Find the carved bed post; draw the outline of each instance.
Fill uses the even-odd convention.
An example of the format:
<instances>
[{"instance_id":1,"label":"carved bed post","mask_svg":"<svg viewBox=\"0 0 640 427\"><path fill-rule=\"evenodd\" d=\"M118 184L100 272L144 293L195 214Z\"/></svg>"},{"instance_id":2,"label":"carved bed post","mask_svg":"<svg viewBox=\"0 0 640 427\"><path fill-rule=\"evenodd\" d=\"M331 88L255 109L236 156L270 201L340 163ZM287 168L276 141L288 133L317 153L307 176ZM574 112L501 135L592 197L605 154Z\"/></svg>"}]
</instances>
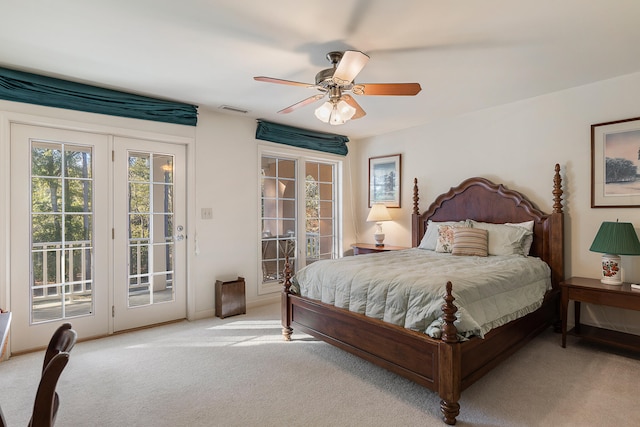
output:
<instances>
[{"instance_id":1,"label":"carved bed post","mask_svg":"<svg viewBox=\"0 0 640 427\"><path fill-rule=\"evenodd\" d=\"M290 341L293 330L290 326L291 319L290 310L290 306L288 303L288 296L290 292L292 271L291 271L288 253L285 256L285 264L283 272L284 279L283 288L281 295L281 307L282 333L285 340Z\"/></svg>"},{"instance_id":2,"label":"carved bed post","mask_svg":"<svg viewBox=\"0 0 640 427\"><path fill-rule=\"evenodd\" d=\"M420 217L418 205L419 199L417 180L417 178L414 178L413 195L412 227L413 229L412 236L412 247L417 247L420 243L418 235L421 236L424 234L424 229L419 232L420 222Z\"/></svg>"},{"instance_id":3,"label":"carved bed post","mask_svg":"<svg viewBox=\"0 0 640 427\"><path fill-rule=\"evenodd\" d=\"M452 303L455 299L452 294L452 284L449 280L446 285L446 291L445 302L442 307L444 313L443 317L444 323L441 338L442 342L439 346L439 395L441 398L440 406L444 421L449 425L454 425L457 417L460 411L460 406L459 401L461 393L461 358L460 345L457 335L457 329L454 324L456 317L457 307Z\"/></svg>"},{"instance_id":4,"label":"carved bed post","mask_svg":"<svg viewBox=\"0 0 640 427\"><path fill-rule=\"evenodd\" d=\"M551 226L549 249L554 256L549 261L552 273L552 284L555 289L559 291L559 285L564 279L564 259L563 255L564 247L564 217L562 199L563 192L562 187L562 179L560 175L560 165L556 163L553 181L553 189L552 193L554 202L553 207L553 211L550 215L550 228Z\"/></svg>"}]
</instances>

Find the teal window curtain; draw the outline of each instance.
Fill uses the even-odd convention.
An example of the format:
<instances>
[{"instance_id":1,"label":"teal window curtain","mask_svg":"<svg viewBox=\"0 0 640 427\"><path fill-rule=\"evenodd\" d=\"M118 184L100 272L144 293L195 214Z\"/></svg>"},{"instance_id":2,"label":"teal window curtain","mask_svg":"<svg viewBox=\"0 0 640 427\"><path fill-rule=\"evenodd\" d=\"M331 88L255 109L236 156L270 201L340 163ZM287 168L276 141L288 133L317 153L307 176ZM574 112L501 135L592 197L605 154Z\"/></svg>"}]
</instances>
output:
<instances>
[{"instance_id":1,"label":"teal window curtain","mask_svg":"<svg viewBox=\"0 0 640 427\"><path fill-rule=\"evenodd\" d=\"M348 149L346 145L349 139L345 136L302 129L260 120L258 123L256 133L256 139L269 141L288 145L300 148L304 148L319 151L346 156Z\"/></svg>"},{"instance_id":2,"label":"teal window curtain","mask_svg":"<svg viewBox=\"0 0 640 427\"><path fill-rule=\"evenodd\" d=\"M197 125L197 107L192 105L156 99L69 81L4 68L0 67L0 99L102 114L193 126Z\"/></svg>"}]
</instances>

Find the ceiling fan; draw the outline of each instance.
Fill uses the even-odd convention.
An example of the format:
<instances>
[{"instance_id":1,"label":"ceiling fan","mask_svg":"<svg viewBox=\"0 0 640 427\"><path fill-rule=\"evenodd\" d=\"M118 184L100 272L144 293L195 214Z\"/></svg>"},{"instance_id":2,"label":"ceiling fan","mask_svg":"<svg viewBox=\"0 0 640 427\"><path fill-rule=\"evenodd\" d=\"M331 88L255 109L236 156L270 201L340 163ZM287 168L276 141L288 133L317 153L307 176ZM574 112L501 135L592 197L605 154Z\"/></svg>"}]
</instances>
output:
<instances>
[{"instance_id":1,"label":"ceiling fan","mask_svg":"<svg viewBox=\"0 0 640 427\"><path fill-rule=\"evenodd\" d=\"M336 51L330 52L326 55L332 66L317 73L315 79L315 84L305 83L262 76L253 77L257 81L298 86L317 89L320 93L316 94L279 111L277 113L285 114L320 100L328 95L328 100L315 111L316 118L334 125L340 125L351 119L358 119L367 114L350 94L361 96L375 95L414 96L421 91L420 83L366 83L358 84L354 80L358 73L362 70L369 60L369 56L359 51L349 50L343 52Z\"/></svg>"}]
</instances>

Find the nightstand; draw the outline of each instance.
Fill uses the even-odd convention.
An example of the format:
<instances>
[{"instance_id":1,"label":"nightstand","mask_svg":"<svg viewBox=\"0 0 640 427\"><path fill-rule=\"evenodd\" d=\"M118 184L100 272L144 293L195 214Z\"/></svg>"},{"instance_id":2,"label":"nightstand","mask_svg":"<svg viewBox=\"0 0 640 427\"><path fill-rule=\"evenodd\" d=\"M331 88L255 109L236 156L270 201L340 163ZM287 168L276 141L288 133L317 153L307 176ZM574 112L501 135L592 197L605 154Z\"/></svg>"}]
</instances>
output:
<instances>
[{"instance_id":1,"label":"nightstand","mask_svg":"<svg viewBox=\"0 0 640 427\"><path fill-rule=\"evenodd\" d=\"M355 255L367 254L372 253L392 251L400 250L409 249L408 247L396 246L387 245L381 246L376 246L375 244L361 243L356 243L351 245L353 249Z\"/></svg>"},{"instance_id":2,"label":"nightstand","mask_svg":"<svg viewBox=\"0 0 640 427\"><path fill-rule=\"evenodd\" d=\"M569 333L584 339L629 350L640 352L640 336L592 326L580 324L580 310L582 302L633 310L640 310L640 291L632 289L628 282L621 285L607 285L602 283L597 279L573 277L560 283L561 293L562 348L566 347L567 323L567 317L569 300L574 300L575 327Z\"/></svg>"}]
</instances>

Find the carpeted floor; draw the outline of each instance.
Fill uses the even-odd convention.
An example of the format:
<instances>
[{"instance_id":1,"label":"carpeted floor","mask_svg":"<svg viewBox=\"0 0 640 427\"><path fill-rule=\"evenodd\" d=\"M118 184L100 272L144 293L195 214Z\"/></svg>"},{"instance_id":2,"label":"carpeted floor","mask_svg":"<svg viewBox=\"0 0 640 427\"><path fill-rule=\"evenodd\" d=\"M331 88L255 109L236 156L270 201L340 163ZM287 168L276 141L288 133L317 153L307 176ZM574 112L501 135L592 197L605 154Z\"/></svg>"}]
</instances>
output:
<instances>
[{"instance_id":1,"label":"carpeted floor","mask_svg":"<svg viewBox=\"0 0 640 427\"><path fill-rule=\"evenodd\" d=\"M58 385L61 404L56 426L370 426L441 426L438 397L435 393L306 335L294 332L294 342L282 342L279 318L279 304L253 308L247 315L177 323L76 344ZM463 392L458 426L640 426L640 408L635 406L640 390L640 356L587 345L569 337L567 349L561 349L559 336L549 329L489 374ZM10 427L27 425L42 363L42 352L13 357L0 365L0 404Z\"/></svg>"}]
</instances>

